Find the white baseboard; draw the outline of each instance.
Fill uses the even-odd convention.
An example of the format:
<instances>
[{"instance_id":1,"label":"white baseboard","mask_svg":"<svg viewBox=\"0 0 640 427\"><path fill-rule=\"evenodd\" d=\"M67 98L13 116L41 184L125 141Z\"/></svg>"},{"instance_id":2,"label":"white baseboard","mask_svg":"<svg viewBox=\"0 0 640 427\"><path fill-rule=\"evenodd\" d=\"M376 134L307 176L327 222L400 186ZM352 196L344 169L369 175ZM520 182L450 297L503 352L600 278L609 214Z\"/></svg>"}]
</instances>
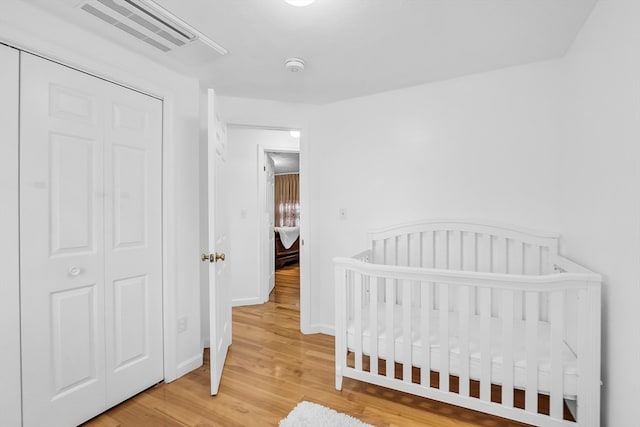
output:
<instances>
[{"instance_id":1,"label":"white baseboard","mask_svg":"<svg viewBox=\"0 0 640 427\"><path fill-rule=\"evenodd\" d=\"M335 329L333 325L323 324L311 324L308 330L302 331L303 334L314 334L319 333L328 335L335 336Z\"/></svg>"},{"instance_id":2,"label":"white baseboard","mask_svg":"<svg viewBox=\"0 0 640 427\"><path fill-rule=\"evenodd\" d=\"M182 362L177 366L176 371L177 374L176 379L202 366L203 362L203 354L199 353L191 358Z\"/></svg>"},{"instance_id":3,"label":"white baseboard","mask_svg":"<svg viewBox=\"0 0 640 427\"><path fill-rule=\"evenodd\" d=\"M263 304L264 302L261 298L257 297L255 298L248 298L236 299L232 300L232 307L244 306L255 305Z\"/></svg>"}]
</instances>

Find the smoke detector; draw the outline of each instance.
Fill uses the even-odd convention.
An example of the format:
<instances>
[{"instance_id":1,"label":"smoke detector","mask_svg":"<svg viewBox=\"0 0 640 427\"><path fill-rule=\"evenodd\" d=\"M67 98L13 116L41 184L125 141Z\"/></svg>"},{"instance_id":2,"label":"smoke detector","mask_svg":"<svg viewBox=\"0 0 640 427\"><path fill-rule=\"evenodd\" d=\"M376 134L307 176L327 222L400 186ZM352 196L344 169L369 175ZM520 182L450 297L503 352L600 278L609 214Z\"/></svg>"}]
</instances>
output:
<instances>
[{"instance_id":1,"label":"smoke detector","mask_svg":"<svg viewBox=\"0 0 640 427\"><path fill-rule=\"evenodd\" d=\"M285 0L285 2L291 5L298 7L304 7L314 3L315 0Z\"/></svg>"},{"instance_id":2,"label":"smoke detector","mask_svg":"<svg viewBox=\"0 0 640 427\"><path fill-rule=\"evenodd\" d=\"M304 60L299 58L290 58L285 61L285 67L288 71L293 72L299 72L304 70L305 64Z\"/></svg>"}]
</instances>

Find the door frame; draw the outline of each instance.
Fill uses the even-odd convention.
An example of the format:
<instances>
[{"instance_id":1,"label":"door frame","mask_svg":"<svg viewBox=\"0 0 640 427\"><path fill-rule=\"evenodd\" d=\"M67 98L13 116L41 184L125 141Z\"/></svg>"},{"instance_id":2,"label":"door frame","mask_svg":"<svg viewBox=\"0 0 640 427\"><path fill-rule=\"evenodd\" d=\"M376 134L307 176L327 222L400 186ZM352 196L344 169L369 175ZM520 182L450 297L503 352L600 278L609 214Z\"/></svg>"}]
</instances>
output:
<instances>
[{"instance_id":1,"label":"door frame","mask_svg":"<svg viewBox=\"0 0 640 427\"><path fill-rule=\"evenodd\" d=\"M228 122L227 127L232 128L283 131L300 131L299 150L293 150L270 148L258 143L257 153L259 172L264 166L264 159L265 153L274 152L298 152L300 156L300 167L299 171L300 187L300 252L299 256L300 262L300 329L303 334L313 333L310 324L310 282L309 241L309 232L311 222L309 204L308 155L308 149L305 129L298 126L267 126ZM258 173L258 209L262 207L265 196L264 192L265 184L264 174ZM268 287L268 283L263 283L264 278L260 277L260 297L267 301L269 296L264 294ZM257 243L260 256L258 260L260 267L264 256L265 245L261 237ZM262 219L259 214L256 225L258 232L262 231Z\"/></svg>"},{"instance_id":2,"label":"door frame","mask_svg":"<svg viewBox=\"0 0 640 427\"><path fill-rule=\"evenodd\" d=\"M296 153L300 154L300 148L297 150L293 149L265 148L261 143L258 146L258 197L259 207L264 207L266 199L265 188L266 190L266 183L265 174L261 173L265 166L265 156L269 153ZM264 238L264 230L262 230L262 223L260 220L258 224L260 239L260 257L261 267L260 271L263 272L265 266L261 262L266 259L265 253L268 249L267 244L268 243ZM270 288L270 283L266 282L266 278L261 275L260 282L261 297L264 303L269 300ZM302 264L301 252L299 255L300 264ZM301 213L300 223L302 223L302 212ZM300 253L302 250L302 245L300 245ZM302 200L300 200L301 208L302 209ZM298 173L301 177L300 169ZM300 189L300 193L302 193L302 189ZM301 241L302 243L302 237L300 237Z\"/></svg>"},{"instance_id":3,"label":"door frame","mask_svg":"<svg viewBox=\"0 0 640 427\"><path fill-rule=\"evenodd\" d=\"M140 93L162 101L162 167L161 195L162 199L162 274L163 346L163 369L164 381L170 382L201 365L203 360L194 360L186 366L181 365L178 373L177 360L177 310L172 302L176 302L177 276L175 265L170 262L178 256L176 248L177 232L174 226L176 214L174 193L175 175L175 165L172 154L177 144L173 137L174 127L173 113L175 94L170 90L153 84L142 78L136 76L127 70L108 68L113 74L98 71L105 68L103 63L92 61L70 51L63 50L63 56L55 47L33 48L33 38L26 37L27 43L23 43L15 34L8 35L0 31L0 43L23 52L28 53ZM112 77L118 74L124 74L124 78Z\"/></svg>"}]
</instances>

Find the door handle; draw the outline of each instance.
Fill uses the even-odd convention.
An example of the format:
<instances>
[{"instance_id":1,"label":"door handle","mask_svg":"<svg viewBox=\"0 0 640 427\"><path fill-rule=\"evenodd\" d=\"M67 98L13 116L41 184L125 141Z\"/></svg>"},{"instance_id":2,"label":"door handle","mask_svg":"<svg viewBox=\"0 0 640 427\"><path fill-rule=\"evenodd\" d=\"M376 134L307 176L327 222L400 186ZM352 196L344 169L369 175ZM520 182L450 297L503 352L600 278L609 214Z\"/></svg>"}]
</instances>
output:
<instances>
[{"instance_id":1,"label":"door handle","mask_svg":"<svg viewBox=\"0 0 640 427\"><path fill-rule=\"evenodd\" d=\"M226 257L227 256L223 253L217 253L217 252L213 254L201 254L201 261L204 262L210 261L208 262L213 263L219 261L224 261Z\"/></svg>"}]
</instances>

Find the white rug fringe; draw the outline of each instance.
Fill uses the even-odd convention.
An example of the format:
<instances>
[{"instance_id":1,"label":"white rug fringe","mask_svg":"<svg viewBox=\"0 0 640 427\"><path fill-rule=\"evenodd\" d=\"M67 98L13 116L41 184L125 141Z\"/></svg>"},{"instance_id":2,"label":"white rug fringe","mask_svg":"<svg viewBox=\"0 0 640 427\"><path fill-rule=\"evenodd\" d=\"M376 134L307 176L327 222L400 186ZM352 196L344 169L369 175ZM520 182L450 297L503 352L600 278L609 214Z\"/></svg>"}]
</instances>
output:
<instances>
[{"instance_id":1,"label":"white rug fringe","mask_svg":"<svg viewBox=\"0 0 640 427\"><path fill-rule=\"evenodd\" d=\"M302 401L292 410L286 418L280 421L279 427L374 427L355 418L345 414L339 413L334 410L321 405L305 401Z\"/></svg>"}]
</instances>

